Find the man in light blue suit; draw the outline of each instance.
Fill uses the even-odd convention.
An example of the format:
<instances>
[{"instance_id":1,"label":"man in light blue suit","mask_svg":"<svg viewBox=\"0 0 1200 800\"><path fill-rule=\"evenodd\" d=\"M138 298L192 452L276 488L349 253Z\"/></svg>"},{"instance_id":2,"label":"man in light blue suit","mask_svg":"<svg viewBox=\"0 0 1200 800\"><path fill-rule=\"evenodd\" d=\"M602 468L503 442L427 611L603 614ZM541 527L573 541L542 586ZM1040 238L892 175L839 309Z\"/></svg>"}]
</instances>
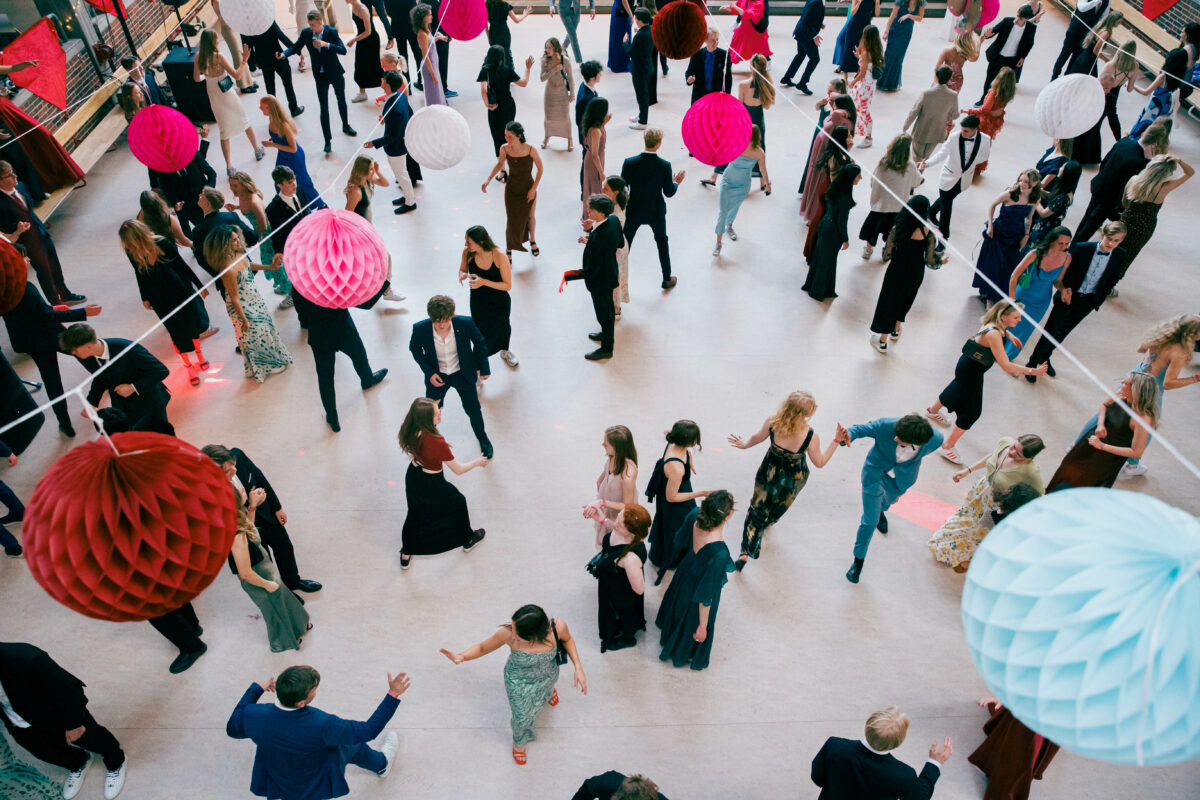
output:
<instances>
[{"instance_id":1,"label":"man in light blue suit","mask_svg":"<svg viewBox=\"0 0 1200 800\"><path fill-rule=\"evenodd\" d=\"M859 439L873 439L874 443L866 458L861 472L863 513L858 529L853 553L854 562L845 577L852 583L858 583L869 544L875 530L885 534L889 531L884 512L914 484L917 478L921 461L941 445L943 438L920 414L910 414L900 418L881 418L865 424L852 425L848 430L839 424L836 437L840 445L847 446Z\"/></svg>"},{"instance_id":2,"label":"man in light blue suit","mask_svg":"<svg viewBox=\"0 0 1200 800\"><path fill-rule=\"evenodd\" d=\"M556 12L560 14L566 33L566 37L573 51L576 64L581 64L583 61L576 31L579 22L581 11L582 0L550 0L549 5L550 13L552 17ZM592 20L596 17L595 0L589 0L589 9Z\"/></svg>"}]
</instances>

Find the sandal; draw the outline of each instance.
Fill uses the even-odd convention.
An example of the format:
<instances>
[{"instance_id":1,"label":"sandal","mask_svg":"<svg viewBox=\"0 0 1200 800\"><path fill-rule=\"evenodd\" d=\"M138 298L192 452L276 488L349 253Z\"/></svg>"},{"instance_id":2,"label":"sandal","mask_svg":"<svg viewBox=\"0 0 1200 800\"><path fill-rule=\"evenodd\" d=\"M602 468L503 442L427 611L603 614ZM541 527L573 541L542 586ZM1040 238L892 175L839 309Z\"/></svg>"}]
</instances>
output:
<instances>
[{"instance_id":1,"label":"sandal","mask_svg":"<svg viewBox=\"0 0 1200 800\"><path fill-rule=\"evenodd\" d=\"M512 756L517 765L525 765L527 762L527 753L523 750L518 750L515 746L512 749Z\"/></svg>"},{"instance_id":2,"label":"sandal","mask_svg":"<svg viewBox=\"0 0 1200 800\"><path fill-rule=\"evenodd\" d=\"M556 706L560 703L560 699L556 689L554 689L551 697L548 702L550 706Z\"/></svg>"},{"instance_id":3,"label":"sandal","mask_svg":"<svg viewBox=\"0 0 1200 800\"><path fill-rule=\"evenodd\" d=\"M199 362L197 366L200 371L205 372L209 370L211 365L209 361L206 359Z\"/></svg>"},{"instance_id":4,"label":"sandal","mask_svg":"<svg viewBox=\"0 0 1200 800\"><path fill-rule=\"evenodd\" d=\"M189 377L189 383L194 387L200 385L201 381L194 368L190 364L186 366Z\"/></svg>"},{"instance_id":5,"label":"sandal","mask_svg":"<svg viewBox=\"0 0 1200 800\"><path fill-rule=\"evenodd\" d=\"M540 250L536 244L536 242L532 240L529 240L531 254L535 257L540 256Z\"/></svg>"}]
</instances>

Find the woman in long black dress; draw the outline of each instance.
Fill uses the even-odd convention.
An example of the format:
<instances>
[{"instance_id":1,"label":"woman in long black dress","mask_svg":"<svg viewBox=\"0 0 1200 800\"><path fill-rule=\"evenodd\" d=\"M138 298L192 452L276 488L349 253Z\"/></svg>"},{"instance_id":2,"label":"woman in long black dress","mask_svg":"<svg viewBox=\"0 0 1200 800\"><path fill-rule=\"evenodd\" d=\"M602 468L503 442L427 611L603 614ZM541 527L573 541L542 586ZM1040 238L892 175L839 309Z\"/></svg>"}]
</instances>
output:
<instances>
[{"instance_id":1,"label":"woman in long black dress","mask_svg":"<svg viewBox=\"0 0 1200 800\"><path fill-rule=\"evenodd\" d=\"M709 664L722 588L735 568L728 548L723 539L724 527L735 509L732 495L723 489L711 493L696 512L695 522L689 531L689 547L662 601L656 620L661 632L661 661L670 660L677 667L688 665L694 670L704 670Z\"/></svg>"},{"instance_id":2,"label":"woman in long black dress","mask_svg":"<svg viewBox=\"0 0 1200 800\"><path fill-rule=\"evenodd\" d=\"M660 569L655 585L661 583L666 571L675 567L686 551L686 546L677 547L675 536L688 512L695 507L697 498L706 497L709 491L692 491L691 476L694 471L691 448L701 448L701 433L697 424L690 420L678 420L666 434L667 447L656 465L646 488L646 498L655 503L655 513L649 537L649 557Z\"/></svg>"},{"instance_id":3,"label":"woman in long black dress","mask_svg":"<svg viewBox=\"0 0 1200 800\"><path fill-rule=\"evenodd\" d=\"M456 461L448 444L436 429L441 420L441 410L437 402L426 398L417 398L413 402L401 426L398 437L401 449L413 459L406 473L405 486L408 511L402 529L401 568L409 569L413 555L432 555L461 547L467 553L484 539L485 529L472 529L465 498L460 491L445 479L443 467L448 467L458 476L478 467L487 467L488 459L482 456L463 465Z\"/></svg>"},{"instance_id":4,"label":"woman in long black dress","mask_svg":"<svg viewBox=\"0 0 1200 800\"><path fill-rule=\"evenodd\" d=\"M472 226L465 233L465 245L461 258L458 276L460 284L467 280L470 288L470 309L472 318L487 342L489 355L499 354L507 366L516 368L519 359L509 350L511 334L511 262L499 249L483 226Z\"/></svg>"},{"instance_id":5,"label":"woman in long black dress","mask_svg":"<svg viewBox=\"0 0 1200 800\"><path fill-rule=\"evenodd\" d=\"M374 19L373 10L359 0L348 0L356 30L356 35L346 43L347 47L354 46L354 80L359 89L359 93L350 99L353 103L364 102L367 98L366 90L380 88L383 72L380 56L380 37L373 24Z\"/></svg>"},{"instance_id":6,"label":"woman in long black dress","mask_svg":"<svg viewBox=\"0 0 1200 800\"><path fill-rule=\"evenodd\" d=\"M604 535L599 565L594 574L598 581L598 623L601 653L636 646L636 634L645 629L644 600L645 583L643 572L647 554L644 542L650 529L651 519L649 512L642 506L630 503L616 519L614 529Z\"/></svg>"},{"instance_id":7,"label":"woman in long black dress","mask_svg":"<svg viewBox=\"0 0 1200 800\"><path fill-rule=\"evenodd\" d=\"M894 225L885 248L885 255L890 248L891 257L884 276L870 327L873 334L870 340L874 348L881 353L887 353L889 335L894 342L899 338L902 324L911 309L923 280L926 267L938 263L940 259L935 252L935 239L932 235L927 220L930 202L924 195L917 195L908 202L911 210L902 210Z\"/></svg>"},{"instance_id":8,"label":"woman in long black dress","mask_svg":"<svg viewBox=\"0 0 1200 800\"><path fill-rule=\"evenodd\" d=\"M521 15L517 16L512 5L504 0L488 0L485 4L487 12L487 40L489 45L502 47L505 51L506 63L510 68L513 64L511 49L511 32L508 27L509 20L517 24L521 22L533 12L530 5L525 6Z\"/></svg>"},{"instance_id":9,"label":"woman in long black dress","mask_svg":"<svg viewBox=\"0 0 1200 800\"><path fill-rule=\"evenodd\" d=\"M861 168L856 163L848 163L842 168L831 184L824 198L825 210L817 229L815 248L805 283L801 288L818 301L836 298L835 285L838 252L849 247L848 216L855 203L852 196L852 187L861 180Z\"/></svg>"},{"instance_id":10,"label":"woman in long black dress","mask_svg":"<svg viewBox=\"0 0 1200 800\"><path fill-rule=\"evenodd\" d=\"M120 241L135 271L140 296L144 306L154 311L163 323L187 371L191 385L200 385L199 373L209 369L209 363L203 354L199 339L209 328L209 319L201 298L208 295L204 289L199 297L192 294L204 285L182 258L173 242L161 236L156 236L145 223L126 219L119 231ZM182 304L182 309L169 317L165 316Z\"/></svg>"},{"instance_id":11,"label":"woman in long black dress","mask_svg":"<svg viewBox=\"0 0 1200 800\"><path fill-rule=\"evenodd\" d=\"M1123 14L1117 10L1109 13L1096 29L1088 34L1079 53L1070 63L1065 71L1066 75L1079 74L1098 77L1098 64L1102 50L1108 45L1115 27L1123 18ZM1098 164L1102 161L1100 129L1103 116L1095 126L1074 139L1072 157L1082 165L1090 166Z\"/></svg>"},{"instance_id":12,"label":"woman in long black dress","mask_svg":"<svg viewBox=\"0 0 1200 800\"><path fill-rule=\"evenodd\" d=\"M477 78L480 85L481 95L487 111L488 124L496 156L505 142L505 127L516 118L516 107L511 88L513 84L523 88L527 85L534 60L532 56L528 57L525 63L526 69L523 79L515 72L504 47L493 45L489 47Z\"/></svg>"}]
</instances>

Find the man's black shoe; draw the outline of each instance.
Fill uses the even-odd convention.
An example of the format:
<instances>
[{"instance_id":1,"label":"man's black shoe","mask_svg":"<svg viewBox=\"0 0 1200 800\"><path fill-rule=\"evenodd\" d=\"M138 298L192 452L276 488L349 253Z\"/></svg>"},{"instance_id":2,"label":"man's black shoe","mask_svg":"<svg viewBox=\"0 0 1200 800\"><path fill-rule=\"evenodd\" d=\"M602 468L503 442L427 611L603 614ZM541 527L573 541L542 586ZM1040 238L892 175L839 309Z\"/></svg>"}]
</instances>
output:
<instances>
[{"instance_id":1,"label":"man's black shoe","mask_svg":"<svg viewBox=\"0 0 1200 800\"><path fill-rule=\"evenodd\" d=\"M876 527L879 532L883 534L887 534L889 528L886 516L881 511Z\"/></svg>"},{"instance_id":2,"label":"man's black shoe","mask_svg":"<svg viewBox=\"0 0 1200 800\"><path fill-rule=\"evenodd\" d=\"M169 666L169 672L172 674L179 674L190 668L207 650L207 645L201 642L201 649L187 653L180 653Z\"/></svg>"},{"instance_id":3,"label":"man's black shoe","mask_svg":"<svg viewBox=\"0 0 1200 800\"><path fill-rule=\"evenodd\" d=\"M361 383L361 388L365 391L373 387L383 381L388 373L388 368L384 368L375 372L366 380Z\"/></svg>"},{"instance_id":4,"label":"man's black shoe","mask_svg":"<svg viewBox=\"0 0 1200 800\"><path fill-rule=\"evenodd\" d=\"M587 360L596 361L612 358L613 354L611 350L605 350L599 348L584 355Z\"/></svg>"},{"instance_id":5,"label":"man's black shoe","mask_svg":"<svg viewBox=\"0 0 1200 800\"><path fill-rule=\"evenodd\" d=\"M297 583L295 590L310 593L318 592L323 588L322 584L316 581L308 579L300 579Z\"/></svg>"}]
</instances>

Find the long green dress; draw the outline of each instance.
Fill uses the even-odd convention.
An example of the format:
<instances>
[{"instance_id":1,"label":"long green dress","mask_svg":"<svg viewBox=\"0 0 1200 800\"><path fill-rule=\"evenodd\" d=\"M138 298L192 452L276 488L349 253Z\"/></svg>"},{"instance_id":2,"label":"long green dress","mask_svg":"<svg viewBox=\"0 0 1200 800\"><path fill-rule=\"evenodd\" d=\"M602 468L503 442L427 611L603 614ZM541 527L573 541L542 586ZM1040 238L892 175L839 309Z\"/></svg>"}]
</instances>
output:
<instances>
[{"instance_id":1,"label":"long green dress","mask_svg":"<svg viewBox=\"0 0 1200 800\"><path fill-rule=\"evenodd\" d=\"M655 623L662 630L660 642L662 646L661 661L671 660L677 668L689 664L693 670L702 670L709 665L722 587L727 582L727 574L734 571L734 564L727 546L722 540L704 545L697 553L690 549L676 570L674 578L663 598ZM694 635L699 625L699 604L710 607L705 642L695 642Z\"/></svg>"},{"instance_id":2,"label":"long green dress","mask_svg":"<svg viewBox=\"0 0 1200 800\"><path fill-rule=\"evenodd\" d=\"M280 652L299 649L299 639L306 633L309 616L295 594L283 584L274 565L266 551L256 543L247 540L252 567L260 577L278 584L279 588L274 593L239 578L242 587L261 611L267 630L272 652ZM230 564L237 570L230 555Z\"/></svg>"},{"instance_id":3,"label":"long green dress","mask_svg":"<svg viewBox=\"0 0 1200 800\"><path fill-rule=\"evenodd\" d=\"M505 664L504 677L506 691L512 715L511 724L514 747L521 747L536 738L534 723L535 716L550 700L559 675L559 666L556 660L556 650L541 653L534 653L512 650Z\"/></svg>"},{"instance_id":4,"label":"long green dress","mask_svg":"<svg viewBox=\"0 0 1200 800\"><path fill-rule=\"evenodd\" d=\"M47 777L34 768L18 759L12 751L6 736L0 734L0 796L6 800L58 800L62 795L62 784Z\"/></svg>"}]
</instances>

